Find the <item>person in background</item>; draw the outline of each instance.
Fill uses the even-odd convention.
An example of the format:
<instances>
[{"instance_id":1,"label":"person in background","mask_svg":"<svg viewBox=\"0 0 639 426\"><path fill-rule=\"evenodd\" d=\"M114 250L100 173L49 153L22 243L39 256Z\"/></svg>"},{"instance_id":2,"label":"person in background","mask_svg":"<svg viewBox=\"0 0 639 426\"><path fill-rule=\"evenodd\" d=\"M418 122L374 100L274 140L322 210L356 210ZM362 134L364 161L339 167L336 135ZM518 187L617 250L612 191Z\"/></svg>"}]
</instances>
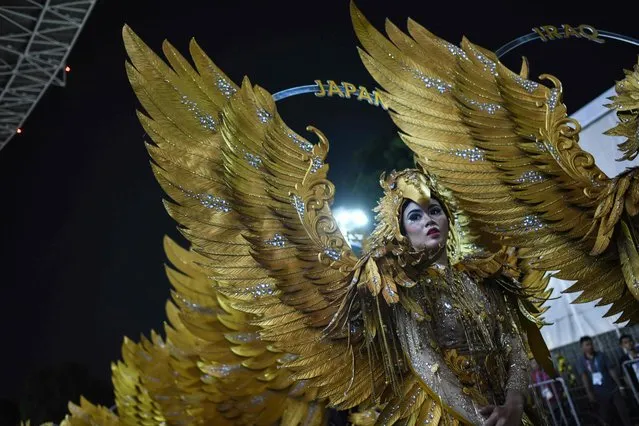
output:
<instances>
[{"instance_id":1,"label":"person in background","mask_svg":"<svg viewBox=\"0 0 639 426\"><path fill-rule=\"evenodd\" d=\"M591 337L587 336L583 336L580 340L580 344L583 352L583 356L578 365L581 375L583 383L590 401L598 405L600 416L607 426L612 424L615 410L623 426L631 426L632 424L627 406L624 399L625 389L612 364L610 364L604 353L596 351Z\"/></svg>"},{"instance_id":2,"label":"person in background","mask_svg":"<svg viewBox=\"0 0 639 426\"><path fill-rule=\"evenodd\" d=\"M559 382L549 383L552 379L539 365L534 358L531 362L531 381L537 391L538 396L543 400L542 406L550 411L546 417L548 422L552 419L552 425L570 426L575 425L575 418L565 397L563 387Z\"/></svg>"},{"instance_id":3,"label":"person in background","mask_svg":"<svg viewBox=\"0 0 639 426\"><path fill-rule=\"evenodd\" d=\"M538 384L551 380L551 377L540 367L535 359L531 359L531 373L532 383L539 386L542 398L551 403L555 403L557 400L557 396L552 390L550 384L546 384L540 385Z\"/></svg>"},{"instance_id":4,"label":"person in background","mask_svg":"<svg viewBox=\"0 0 639 426\"><path fill-rule=\"evenodd\" d=\"M619 344L624 353L619 360L622 369L626 369L621 372L624 373L624 377L628 382L628 377L630 380L628 386L636 392L639 392L639 361L631 363L623 364L628 361L637 360L639 359L639 351L632 336L624 334L619 337Z\"/></svg>"}]
</instances>

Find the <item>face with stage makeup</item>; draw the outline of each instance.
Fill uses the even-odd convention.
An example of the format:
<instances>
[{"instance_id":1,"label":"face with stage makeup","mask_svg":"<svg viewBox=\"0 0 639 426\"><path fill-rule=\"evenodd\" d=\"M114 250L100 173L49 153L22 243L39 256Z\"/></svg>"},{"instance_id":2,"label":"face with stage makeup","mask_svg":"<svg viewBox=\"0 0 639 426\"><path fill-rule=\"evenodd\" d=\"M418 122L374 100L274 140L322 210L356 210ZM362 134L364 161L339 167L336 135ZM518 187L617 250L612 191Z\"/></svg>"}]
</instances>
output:
<instances>
[{"instance_id":1,"label":"face with stage makeup","mask_svg":"<svg viewBox=\"0 0 639 426\"><path fill-rule=\"evenodd\" d=\"M448 219L444 209L440 202L436 199L430 198L427 205L422 206L411 200L406 200L403 207L401 220L403 233L415 251L420 251L435 252L446 247L449 228Z\"/></svg>"},{"instance_id":2,"label":"face with stage makeup","mask_svg":"<svg viewBox=\"0 0 639 426\"><path fill-rule=\"evenodd\" d=\"M433 177L417 169L408 169L397 172L393 171L387 177L384 173L379 181L385 193L375 210L377 214L377 225L371 236L371 251L375 252L376 248L384 247L377 253L391 253L399 259L402 265L409 264L414 265L424 262L447 265L449 261L455 262L459 260L460 251L458 234L453 199L444 187L440 186Z\"/></svg>"}]
</instances>

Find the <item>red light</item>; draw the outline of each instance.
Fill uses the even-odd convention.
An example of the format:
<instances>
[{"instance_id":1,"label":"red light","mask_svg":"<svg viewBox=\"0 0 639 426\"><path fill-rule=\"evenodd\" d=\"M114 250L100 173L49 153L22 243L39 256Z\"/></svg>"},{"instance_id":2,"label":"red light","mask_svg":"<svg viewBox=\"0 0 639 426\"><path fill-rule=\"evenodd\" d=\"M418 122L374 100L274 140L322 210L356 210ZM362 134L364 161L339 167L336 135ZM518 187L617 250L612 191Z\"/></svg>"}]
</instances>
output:
<instances>
[{"instance_id":1,"label":"red light","mask_svg":"<svg viewBox=\"0 0 639 426\"><path fill-rule=\"evenodd\" d=\"M19 127L16 131L17 134L21 134L22 133L22 129L20 128Z\"/></svg>"},{"instance_id":2,"label":"red light","mask_svg":"<svg viewBox=\"0 0 639 426\"><path fill-rule=\"evenodd\" d=\"M65 69L65 70L67 73L71 71L71 67L70 66L66 66Z\"/></svg>"}]
</instances>

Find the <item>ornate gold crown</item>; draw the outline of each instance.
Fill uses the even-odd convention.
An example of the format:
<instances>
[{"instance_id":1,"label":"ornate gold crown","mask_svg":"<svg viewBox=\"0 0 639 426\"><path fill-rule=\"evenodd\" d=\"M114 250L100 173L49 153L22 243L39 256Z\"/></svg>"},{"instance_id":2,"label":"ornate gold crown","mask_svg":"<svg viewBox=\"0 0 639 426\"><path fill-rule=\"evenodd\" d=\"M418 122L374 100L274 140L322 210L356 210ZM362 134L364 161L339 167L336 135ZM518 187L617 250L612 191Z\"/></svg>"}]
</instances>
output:
<instances>
[{"instance_id":1,"label":"ornate gold crown","mask_svg":"<svg viewBox=\"0 0 639 426\"><path fill-rule=\"evenodd\" d=\"M458 206L451 192L438 183L434 176L420 169L406 169L401 171L393 171L387 175L383 173L380 178L380 185L384 190L384 194L375 209L377 224L365 246L370 253L378 256L391 252L396 255L402 255L413 251L406 237L402 232L401 221L402 209L408 200L412 201L426 209L432 197L437 199L445 210L449 223L449 232L447 246L447 253L452 264L457 263L471 248L476 250L475 239L468 228L469 222L463 212L458 210Z\"/></svg>"}]
</instances>

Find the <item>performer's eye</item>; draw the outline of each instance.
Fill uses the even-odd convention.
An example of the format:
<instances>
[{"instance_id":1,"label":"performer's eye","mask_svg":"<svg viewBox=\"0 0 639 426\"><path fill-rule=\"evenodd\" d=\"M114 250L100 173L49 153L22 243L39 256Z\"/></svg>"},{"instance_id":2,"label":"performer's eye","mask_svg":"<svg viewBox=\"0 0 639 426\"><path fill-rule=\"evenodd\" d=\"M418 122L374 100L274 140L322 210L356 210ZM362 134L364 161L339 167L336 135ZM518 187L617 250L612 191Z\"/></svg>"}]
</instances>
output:
<instances>
[{"instance_id":1,"label":"performer's eye","mask_svg":"<svg viewBox=\"0 0 639 426\"><path fill-rule=\"evenodd\" d=\"M409 214L408 219L409 221L414 222L418 221L420 220L422 216L421 213L416 213L418 212Z\"/></svg>"},{"instance_id":2,"label":"performer's eye","mask_svg":"<svg viewBox=\"0 0 639 426\"><path fill-rule=\"evenodd\" d=\"M429 214L433 216L437 216L441 214L442 212L442 211L441 207L437 206L434 206L429 209Z\"/></svg>"}]
</instances>

